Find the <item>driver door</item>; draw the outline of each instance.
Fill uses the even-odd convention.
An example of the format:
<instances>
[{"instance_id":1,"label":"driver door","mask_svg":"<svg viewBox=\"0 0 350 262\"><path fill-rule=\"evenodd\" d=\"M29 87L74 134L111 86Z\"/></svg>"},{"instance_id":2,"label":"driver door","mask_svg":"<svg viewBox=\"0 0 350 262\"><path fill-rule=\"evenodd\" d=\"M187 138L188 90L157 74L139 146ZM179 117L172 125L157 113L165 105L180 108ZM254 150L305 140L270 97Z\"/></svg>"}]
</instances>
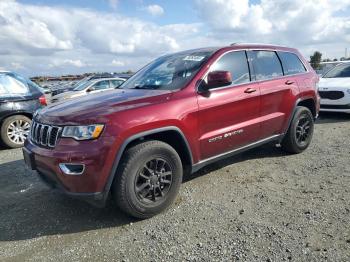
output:
<instances>
[{"instance_id":1,"label":"driver door","mask_svg":"<svg viewBox=\"0 0 350 262\"><path fill-rule=\"evenodd\" d=\"M201 161L236 149L251 143L257 140L259 136L260 128L259 116L260 112L260 91L258 83L251 83L251 79L247 56L245 51L230 51L217 60L210 69L210 72L217 71L230 71L232 78L232 83L226 86L215 88L211 88L206 93L198 93L200 138L201 156Z\"/></svg>"}]
</instances>

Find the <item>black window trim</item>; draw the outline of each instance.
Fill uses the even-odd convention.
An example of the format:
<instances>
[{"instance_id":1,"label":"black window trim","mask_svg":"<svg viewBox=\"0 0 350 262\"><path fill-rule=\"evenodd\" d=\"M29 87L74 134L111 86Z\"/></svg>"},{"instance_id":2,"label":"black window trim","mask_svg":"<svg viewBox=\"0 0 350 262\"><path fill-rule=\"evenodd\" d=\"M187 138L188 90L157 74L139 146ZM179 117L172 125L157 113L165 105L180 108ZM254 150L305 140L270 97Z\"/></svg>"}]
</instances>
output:
<instances>
[{"instance_id":1,"label":"black window trim","mask_svg":"<svg viewBox=\"0 0 350 262\"><path fill-rule=\"evenodd\" d=\"M234 52L245 51L245 52L247 59L250 77L251 81L246 83L237 84L231 85L215 88L211 88L208 90L220 90L234 87L247 85L252 84L254 84L266 81L277 80L286 78L310 73L310 71L298 54L290 51L277 49L253 48L241 48L243 49L239 49L229 50L220 55L216 60L211 63L209 67L205 73L201 78L202 80L206 79L210 71L212 66L223 56L229 53ZM253 65L248 56L248 51L263 51L280 52L291 53L296 55L299 59L303 65L306 71L302 73L300 73L289 75L284 75L274 78L270 79L258 80L254 79L253 81L252 75L255 74L254 71ZM199 92L199 86L197 83L196 88L196 92ZM283 71L283 67L281 63L281 65ZM278 59L279 57L277 53Z\"/></svg>"}]
</instances>

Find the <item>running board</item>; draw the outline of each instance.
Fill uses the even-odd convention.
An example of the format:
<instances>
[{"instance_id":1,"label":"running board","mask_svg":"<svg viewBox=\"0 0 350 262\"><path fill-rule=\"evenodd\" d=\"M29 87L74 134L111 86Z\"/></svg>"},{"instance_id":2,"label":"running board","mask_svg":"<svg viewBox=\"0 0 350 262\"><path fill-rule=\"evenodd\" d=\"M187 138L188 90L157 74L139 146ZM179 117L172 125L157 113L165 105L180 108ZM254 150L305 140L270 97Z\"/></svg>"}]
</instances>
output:
<instances>
[{"instance_id":1,"label":"running board","mask_svg":"<svg viewBox=\"0 0 350 262\"><path fill-rule=\"evenodd\" d=\"M281 135L275 135L258 141L239 148L235 149L231 151L214 156L201 161L197 163L192 166L192 173L196 172L197 171L205 166L220 160L223 159L230 157L243 152L260 146L274 141L280 142L284 135L280 134Z\"/></svg>"}]
</instances>

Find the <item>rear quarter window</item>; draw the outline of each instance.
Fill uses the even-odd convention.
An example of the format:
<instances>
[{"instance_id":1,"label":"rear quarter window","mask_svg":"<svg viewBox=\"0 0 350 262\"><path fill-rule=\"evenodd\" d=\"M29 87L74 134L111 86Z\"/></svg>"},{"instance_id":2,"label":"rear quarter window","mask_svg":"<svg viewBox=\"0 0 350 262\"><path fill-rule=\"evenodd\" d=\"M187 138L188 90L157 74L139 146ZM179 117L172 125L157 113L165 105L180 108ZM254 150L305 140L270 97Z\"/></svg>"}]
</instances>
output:
<instances>
[{"instance_id":1,"label":"rear quarter window","mask_svg":"<svg viewBox=\"0 0 350 262\"><path fill-rule=\"evenodd\" d=\"M249 59L253 65L255 77L256 80L264 80L276 78L284 75L283 74L281 63L277 55L274 51L249 51L248 53Z\"/></svg>"},{"instance_id":2,"label":"rear quarter window","mask_svg":"<svg viewBox=\"0 0 350 262\"><path fill-rule=\"evenodd\" d=\"M277 52L279 57L280 57L284 71L284 74L287 75L299 74L300 73L306 72L306 69L301 61L297 55L289 52Z\"/></svg>"}]
</instances>

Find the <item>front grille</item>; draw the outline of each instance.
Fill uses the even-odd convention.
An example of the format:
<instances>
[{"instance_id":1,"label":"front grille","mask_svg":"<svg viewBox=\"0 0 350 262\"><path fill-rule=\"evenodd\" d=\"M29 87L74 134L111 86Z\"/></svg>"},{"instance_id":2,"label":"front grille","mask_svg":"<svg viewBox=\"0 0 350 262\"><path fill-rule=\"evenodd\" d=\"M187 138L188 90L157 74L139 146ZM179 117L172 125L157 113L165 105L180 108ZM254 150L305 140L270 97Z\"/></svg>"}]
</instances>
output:
<instances>
[{"instance_id":1,"label":"front grille","mask_svg":"<svg viewBox=\"0 0 350 262\"><path fill-rule=\"evenodd\" d=\"M344 92L340 91L319 91L319 94L322 99L325 99L336 100L340 99L344 97Z\"/></svg>"},{"instance_id":2,"label":"front grille","mask_svg":"<svg viewBox=\"0 0 350 262\"><path fill-rule=\"evenodd\" d=\"M350 110L350 104L344 105L329 105L321 104L321 109L345 109Z\"/></svg>"},{"instance_id":3,"label":"front grille","mask_svg":"<svg viewBox=\"0 0 350 262\"><path fill-rule=\"evenodd\" d=\"M55 147L60 134L61 128L61 127L42 124L34 121L32 123L31 130L30 134L31 140L34 144L45 147L53 148Z\"/></svg>"}]
</instances>

